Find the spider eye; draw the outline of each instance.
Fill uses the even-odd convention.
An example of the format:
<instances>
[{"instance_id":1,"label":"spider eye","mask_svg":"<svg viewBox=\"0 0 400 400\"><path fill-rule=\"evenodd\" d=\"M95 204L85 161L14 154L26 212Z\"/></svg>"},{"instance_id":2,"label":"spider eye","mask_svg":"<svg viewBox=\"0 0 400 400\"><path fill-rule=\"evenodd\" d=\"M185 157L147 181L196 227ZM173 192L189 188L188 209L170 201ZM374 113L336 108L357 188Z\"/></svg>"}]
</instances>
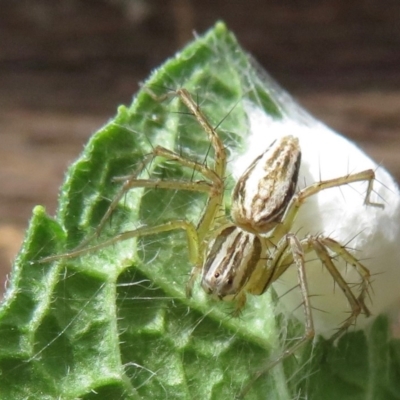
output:
<instances>
[{"instance_id":1,"label":"spider eye","mask_svg":"<svg viewBox=\"0 0 400 400\"><path fill-rule=\"evenodd\" d=\"M231 278L229 278L227 282L230 286L233 282L233 279Z\"/></svg>"},{"instance_id":2,"label":"spider eye","mask_svg":"<svg viewBox=\"0 0 400 400\"><path fill-rule=\"evenodd\" d=\"M214 276L216 278L218 278L220 275L219 271L218 273L217 271Z\"/></svg>"}]
</instances>

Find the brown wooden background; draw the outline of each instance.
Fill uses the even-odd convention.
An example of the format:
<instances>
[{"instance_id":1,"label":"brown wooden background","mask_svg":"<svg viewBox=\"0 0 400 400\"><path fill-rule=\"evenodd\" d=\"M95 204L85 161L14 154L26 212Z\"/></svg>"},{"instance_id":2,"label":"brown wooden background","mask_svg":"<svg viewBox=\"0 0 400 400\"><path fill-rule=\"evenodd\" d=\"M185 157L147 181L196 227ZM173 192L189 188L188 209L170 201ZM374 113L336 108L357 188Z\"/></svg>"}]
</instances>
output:
<instances>
[{"instance_id":1,"label":"brown wooden background","mask_svg":"<svg viewBox=\"0 0 400 400\"><path fill-rule=\"evenodd\" d=\"M120 103L128 104L140 81L153 69L191 38L193 29L201 33L221 18L235 32L239 40L282 85L316 116L334 128L357 141L370 154L389 169L398 180L400 176L400 31L400 0L313 0L307 1L257 0L235 1L213 0L192 1L186 0L111 0L105 1L62 0L17 0L1 2L0 23L0 266L3 275L8 271L30 217L32 208L37 204L45 205L50 213L55 212L58 189L67 165L77 157L88 137L113 114Z\"/></svg>"}]
</instances>

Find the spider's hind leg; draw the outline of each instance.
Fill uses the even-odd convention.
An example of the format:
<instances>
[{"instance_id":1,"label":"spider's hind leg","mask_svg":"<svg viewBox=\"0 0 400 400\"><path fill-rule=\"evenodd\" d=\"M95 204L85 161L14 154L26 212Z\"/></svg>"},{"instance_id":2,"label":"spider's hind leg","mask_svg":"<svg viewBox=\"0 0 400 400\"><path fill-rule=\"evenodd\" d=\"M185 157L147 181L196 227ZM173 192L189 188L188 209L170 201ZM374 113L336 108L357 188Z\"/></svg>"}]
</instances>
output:
<instances>
[{"instance_id":1,"label":"spider's hind leg","mask_svg":"<svg viewBox=\"0 0 400 400\"><path fill-rule=\"evenodd\" d=\"M93 234L88 237L73 250L74 252L83 248L95 238L99 236L105 224L117 207L123 196L131 189L141 187L167 189L186 190L198 192L209 193L216 190L215 187L223 187L222 180L217 176L213 170L195 161L186 158L176 153L161 146L156 146L151 153L147 154L139 164L135 171L130 175L121 177L117 177L112 180L115 182L123 181L121 188L114 197ZM196 181L190 180L177 180L147 179L139 179L139 176L156 157L161 157L179 164L202 174L205 179Z\"/></svg>"},{"instance_id":2,"label":"spider's hind leg","mask_svg":"<svg viewBox=\"0 0 400 400\"><path fill-rule=\"evenodd\" d=\"M367 182L368 184L364 200L364 205L380 208L384 208L384 204L372 202L370 198L373 191L373 184L375 180L375 173L371 168L357 173L347 175L333 179L320 181L306 187L293 196L291 201L286 211L281 224L276 228L275 233L278 237L283 237L291 228L299 210L306 200L308 198L319 193L320 192L331 188L343 186L357 182Z\"/></svg>"}]
</instances>

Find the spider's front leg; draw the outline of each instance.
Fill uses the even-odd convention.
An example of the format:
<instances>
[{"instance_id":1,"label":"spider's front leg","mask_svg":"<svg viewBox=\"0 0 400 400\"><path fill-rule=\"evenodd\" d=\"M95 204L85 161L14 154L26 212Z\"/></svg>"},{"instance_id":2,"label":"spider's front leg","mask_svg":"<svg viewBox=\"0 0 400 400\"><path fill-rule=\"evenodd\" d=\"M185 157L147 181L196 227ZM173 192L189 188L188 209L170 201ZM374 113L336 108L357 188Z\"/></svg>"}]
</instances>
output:
<instances>
[{"instance_id":1,"label":"spider's front leg","mask_svg":"<svg viewBox=\"0 0 400 400\"><path fill-rule=\"evenodd\" d=\"M345 320L331 339L334 340L345 332L356 320L358 316L361 312L368 318L371 314L364 301L370 286L370 271L364 266L343 246L336 241L328 237L310 235L299 242L304 254L315 252L317 256L321 261L332 277L335 282L340 288L347 299L351 309L351 315ZM274 268L270 281L273 282L280 278L285 271L295 262L292 252L285 249L285 239L289 234L279 242L276 253L280 256L274 258L272 265L278 264ZM329 250L355 269L361 278L359 294L357 297L333 262ZM283 256L279 255L280 252Z\"/></svg>"},{"instance_id":2,"label":"spider's front leg","mask_svg":"<svg viewBox=\"0 0 400 400\"><path fill-rule=\"evenodd\" d=\"M256 380L286 358L290 356L315 336L314 324L310 296L306 274L305 254L315 252L334 280L344 293L351 307L351 315L345 320L330 340L334 340L344 333L355 321L359 314L363 312L367 316L371 315L364 303L364 298L368 293L370 272L357 259L335 240L319 236L310 236L300 241L294 233L288 233L281 238L272 252L269 260L258 268L254 273L255 279L249 281L247 288L248 292L261 295L268 290L272 283L279 279L293 264L297 267L298 283L301 295L305 318L305 330L304 335L278 357L256 373L251 381L247 384L238 397L240 399L244 397ZM333 263L329 250L333 252L356 269L360 276L361 280L360 294L356 297L352 290Z\"/></svg>"},{"instance_id":3,"label":"spider's front leg","mask_svg":"<svg viewBox=\"0 0 400 400\"><path fill-rule=\"evenodd\" d=\"M180 229L184 230L187 233L189 260L194 265L201 265L200 246L199 240L196 228L191 222L184 220L176 220L153 226L144 226L131 231L126 231L116 235L110 239L96 245L91 246L65 253L46 257L39 260L39 263L44 263L61 260L62 259L72 259L88 253L97 251L110 246L116 243L134 238L148 236Z\"/></svg>"},{"instance_id":4,"label":"spider's front leg","mask_svg":"<svg viewBox=\"0 0 400 400\"><path fill-rule=\"evenodd\" d=\"M284 272L287 268L285 264L281 264L282 258L286 252L290 254L291 262L296 265L298 274L298 283L300 288L305 317L305 331L303 336L293 345L287 349L278 357L254 374L252 380L248 382L237 397L237 399L242 399L247 393L255 382L259 378L288 357L292 355L307 342L315 337L315 333L308 286L306 274L303 245L294 234L290 233L283 238L279 242L271 259L267 262L267 266L263 268L266 272L267 282L264 282L264 290L260 294L264 293L269 287L272 282Z\"/></svg>"},{"instance_id":5,"label":"spider's front leg","mask_svg":"<svg viewBox=\"0 0 400 400\"><path fill-rule=\"evenodd\" d=\"M368 318L371 314L371 313L365 304L364 299L368 294L368 290L370 287L370 271L365 267L350 253L336 241L330 238L318 237L310 237L306 239L311 245L313 249L321 260L330 273L332 277L341 289L349 302L351 309L351 314L344 322L330 339L333 340L342 335L350 326L354 324L359 314L362 313ZM348 264L355 268L360 276L361 280L360 287L360 293L357 298L355 296L352 290L342 276L332 261L332 258L329 253L328 249L335 253L340 257Z\"/></svg>"},{"instance_id":6,"label":"spider's front leg","mask_svg":"<svg viewBox=\"0 0 400 400\"><path fill-rule=\"evenodd\" d=\"M332 259L322 241L321 241L314 237L310 237L309 240L313 249L327 270L328 270L335 282L343 292L349 302L351 309L351 314L342 324L334 335L329 339L333 340L342 335L350 326L354 324L357 318L363 310L368 317L371 314L365 305L363 300L364 296L364 290L357 299L346 280L342 276L332 261ZM369 281L363 280L364 283Z\"/></svg>"},{"instance_id":7,"label":"spider's front leg","mask_svg":"<svg viewBox=\"0 0 400 400\"><path fill-rule=\"evenodd\" d=\"M74 258L87 253L96 251L109 246L115 243L137 237L151 235L178 229L184 229L187 233L189 248L188 246L190 260L197 270L201 267L202 262L199 257L203 252L203 243L204 237L199 235L201 232L190 222L183 220L177 220L168 222L164 224L149 227L144 226L134 230L123 232L106 241L93 246L87 246L94 238L98 237L107 221L113 212L118 206L119 202L126 192L132 189L141 187L183 190L209 194L209 198L208 203L212 202L211 208L207 207L202 219L208 221L217 213L217 207L220 203L220 198L223 193L223 182L213 169L207 167L197 162L183 157L161 146L156 146L153 151L144 158L135 172L131 175L123 177L114 178L115 182L123 179L124 183L112 201L93 234L88 237L78 246L72 250L62 254L46 257L40 260L41 263L64 259ZM150 179L139 179L138 177L145 168L153 161L155 157L161 157L178 163L183 166L199 172L208 180L172 180Z\"/></svg>"}]
</instances>

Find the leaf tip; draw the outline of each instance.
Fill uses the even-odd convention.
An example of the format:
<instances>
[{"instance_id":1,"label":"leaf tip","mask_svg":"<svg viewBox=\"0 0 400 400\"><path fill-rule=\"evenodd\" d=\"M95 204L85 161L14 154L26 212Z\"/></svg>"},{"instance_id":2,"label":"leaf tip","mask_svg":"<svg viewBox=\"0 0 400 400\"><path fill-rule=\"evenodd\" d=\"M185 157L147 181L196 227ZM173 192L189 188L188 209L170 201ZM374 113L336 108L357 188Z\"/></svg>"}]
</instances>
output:
<instances>
[{"instance_id":1,"label":"leaf tip","mask_svg":"<svg viewBox=\"0 0 400 400\"><path fill-rule=\"evenodd\" d=\"M220 20L221 21L217 21L215 25L215 30L219 33L226 33L228 30L226 23L224 21Z\"/></svg>"},{"instance_id":2,"label":"leaf tip","mask_svg":"<svg viewBox=\"0 0 400 400\"><path fill-rule=\"evenodd\" d=\"M42 217L46 215L46 211L44 206L38 205L34 207L33 212L33 216L36 217Z\"/></svg>"}]
</instances>

